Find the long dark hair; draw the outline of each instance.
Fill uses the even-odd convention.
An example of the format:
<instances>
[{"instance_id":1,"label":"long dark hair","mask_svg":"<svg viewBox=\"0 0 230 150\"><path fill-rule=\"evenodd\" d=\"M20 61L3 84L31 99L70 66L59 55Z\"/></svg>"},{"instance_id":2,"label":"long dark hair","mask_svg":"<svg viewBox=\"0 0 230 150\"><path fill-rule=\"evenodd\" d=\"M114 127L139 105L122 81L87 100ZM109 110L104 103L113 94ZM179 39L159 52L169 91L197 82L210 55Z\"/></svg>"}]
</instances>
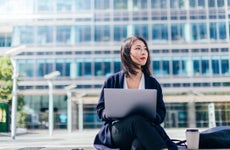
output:
<instances>
[{"instance_id":1,"label":"long dark hair","mask_svg":"<svg viewBox=\"0 0 230 150\"><path fill-rule=\"evenodd\" d=\"M141 66L142 72L150 76L152 75L150 67L151 64L150 57L149 49L147 43L142 37L136 36L135 35L130 37L129 37L123 41L122 45L121 46L121 53L120 51L122 64L123 65L122 69L127 76L130 76L128 75L132 74L136 75L137 73L138 72L134 69L139 69L137 64L134 62L132 60L130 56L130 52L132 44L136 41L138 40L142 41L145 45L147 50L148 56L146 63L144 66Z\"/></svg>"}]
</instances>

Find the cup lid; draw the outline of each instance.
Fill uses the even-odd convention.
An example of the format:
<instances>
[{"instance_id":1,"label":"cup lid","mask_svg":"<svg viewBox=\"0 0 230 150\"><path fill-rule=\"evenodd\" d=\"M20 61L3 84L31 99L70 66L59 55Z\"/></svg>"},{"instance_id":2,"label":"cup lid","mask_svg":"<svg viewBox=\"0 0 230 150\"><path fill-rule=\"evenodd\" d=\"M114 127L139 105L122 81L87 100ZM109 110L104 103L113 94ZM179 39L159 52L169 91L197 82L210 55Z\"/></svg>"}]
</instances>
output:
<instances>
[{"instance_id":1,"label":"cup lid","mask_svg":"<svg viewBox=\"0 0 230 150\"><path fill-rule=\"evenodd\" d=\"M198 132L200 130L196 129L186 129L186 132Z\"/></svg>"}]
</instances>

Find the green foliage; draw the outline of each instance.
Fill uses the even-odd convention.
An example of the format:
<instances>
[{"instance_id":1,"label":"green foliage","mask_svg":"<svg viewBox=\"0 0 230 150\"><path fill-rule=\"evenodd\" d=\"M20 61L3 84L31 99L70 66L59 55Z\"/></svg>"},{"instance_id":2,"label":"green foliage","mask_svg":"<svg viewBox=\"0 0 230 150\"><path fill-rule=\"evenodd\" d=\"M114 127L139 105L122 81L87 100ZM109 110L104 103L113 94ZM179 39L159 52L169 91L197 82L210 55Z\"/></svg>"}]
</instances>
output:
<instances>
[{"instance_id":1,"label":"green foliage","mask_svg":"<svg viewBox=\"0 0 230 150\"><path fill-rule=\"evenodd\" d=\"M26 126L25 119L26 121L26 114L24 110L24 104L25 106L24 100L22 95L19 95L17 101L17 126L20 127L25 128Z\"/></svg>"},{"instance_id":2,"label":"green foliage","mask_svg":"<svg viewBox=\"0 0 230 150\"><path fill-rule=\"evenodd\" d=\"M11 101L12 97L12 78L13 68L9 57L7 56L3 56L1 57L0 58L0 102L5 102L9 103Z\"/></svg>"}]
</instances>

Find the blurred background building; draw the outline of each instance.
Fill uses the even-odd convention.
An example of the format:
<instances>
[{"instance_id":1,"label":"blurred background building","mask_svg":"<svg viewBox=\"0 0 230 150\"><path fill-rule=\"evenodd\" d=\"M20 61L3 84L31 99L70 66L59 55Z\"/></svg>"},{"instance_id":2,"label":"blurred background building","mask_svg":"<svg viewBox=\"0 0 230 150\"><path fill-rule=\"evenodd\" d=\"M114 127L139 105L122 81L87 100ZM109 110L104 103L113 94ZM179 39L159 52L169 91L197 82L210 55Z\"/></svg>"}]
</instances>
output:
<instances>
[{"instance_id":1,"label":"blurred background building","mask_svg":"<svg viewBox=\"0 0 230 150\"><path fill-rule=\"evenodd\" d=\"M230 0L0 0L0 54L2 55L11 48L16 46L25 45L24 51L15 56L18 73L18 93L23 95L25 104L24 109L26 113L26 127L30 129L39 128L48 128L48 85L43 76L54 71L60 71L60 76L53 80L54 88L54 129L67 128L67 100L65 86L76 83L77 87L72 91L73 115L73 127L77 128L79 124L78 100L83 100L83 128L98 128L103 123L98 120L95 109L103 82L111 74L121 70L120 53L121 41L127 37L134 34L145 38L148 42L152 60L152 71L162 86L167 109L167 114L164 126L169 128L174 127L187 127L191 126L202 127L208 127L208 103L215 103L216 121L217 125L230 125L230 40L230 20Z\"/></svg>"}]
</instances>

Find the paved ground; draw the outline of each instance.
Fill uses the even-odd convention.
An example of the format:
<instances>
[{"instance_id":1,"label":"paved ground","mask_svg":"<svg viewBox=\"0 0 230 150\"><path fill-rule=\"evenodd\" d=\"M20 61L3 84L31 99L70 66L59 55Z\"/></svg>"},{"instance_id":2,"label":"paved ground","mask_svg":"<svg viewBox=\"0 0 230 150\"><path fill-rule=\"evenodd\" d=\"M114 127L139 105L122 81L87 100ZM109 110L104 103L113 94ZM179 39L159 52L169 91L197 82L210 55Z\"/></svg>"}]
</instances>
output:
<instances>
[{"instance_id":1,"label":"paved ground","mask_svg":"<svg viewBox=\"0 0 230 150\"><path fill-rule=\"evenodd\" d=\"M93 140L98 130L99 129L95 129L91 130L86 130L80 131L76 130L71 133L69 133L65 130L54 130L53 135L54 136L49 136L48 130L29 130L19 131L18 129L16 136L15 140L14 140L10 137L10 133L0 133L0 149L9 150L84 150L93 150ZM175 129L166 129L166 131L170 137L170 138L184 140L185 138L185 129L177 128L173 128Z\"/></svg>"}]
</instances>

